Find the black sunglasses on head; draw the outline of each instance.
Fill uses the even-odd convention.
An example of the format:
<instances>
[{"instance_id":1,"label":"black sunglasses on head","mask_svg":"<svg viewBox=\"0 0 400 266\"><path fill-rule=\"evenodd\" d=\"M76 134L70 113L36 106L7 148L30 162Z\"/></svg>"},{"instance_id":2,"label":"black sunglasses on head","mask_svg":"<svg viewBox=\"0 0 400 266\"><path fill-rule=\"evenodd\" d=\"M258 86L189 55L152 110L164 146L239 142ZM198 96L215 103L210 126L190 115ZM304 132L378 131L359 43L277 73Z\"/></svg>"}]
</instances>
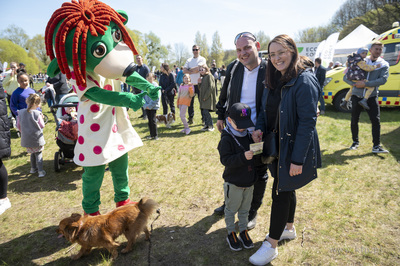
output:
<instances>
[{"instance_id":1,"label":"black sunglasses on head","mask_svg":"<svg viewBox=\"0 0 400 266\"><path fill-rule=\"evenodd\" d=\"M237 35L234 40L234 42L235 46L239 38L240 39L242 37L247 37L253 39L255 41L256 41L256 37L251 33L249 32L244 32L237 34Z\"/></svg>"}]
</instances>

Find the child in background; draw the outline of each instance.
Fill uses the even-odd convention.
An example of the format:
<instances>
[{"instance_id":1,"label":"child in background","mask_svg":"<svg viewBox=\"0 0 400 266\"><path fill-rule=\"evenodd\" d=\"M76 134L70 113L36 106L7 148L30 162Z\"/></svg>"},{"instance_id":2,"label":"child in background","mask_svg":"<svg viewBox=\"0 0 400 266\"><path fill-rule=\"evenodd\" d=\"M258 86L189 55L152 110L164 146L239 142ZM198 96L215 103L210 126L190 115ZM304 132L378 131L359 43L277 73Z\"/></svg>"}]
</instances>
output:
<instances>
[{"instance_id":1,"label":"child in background","mask_svg":"<svg viewBox=\"0 0 400 266\"><path fill-rule=\"evenodd\" d=\"M18 116L18 110L24 109L28 107L26 101L30 94L32 94L36 93L33 89L29 87L29 76L24 72L22 71L17 74L17 80L19 84L19 86L12 94L10 100L10 106L12 113L16 116Z\"/></svg>"},{"instance_id":2,"label":"child in background","mask_svg":"<svg viewBox=\"0 0 400 266\"><path fill-rule=\"evenodd\" d=\"M348 56L346 78L354 82L363 81L367 82L366 78L367 76L367 72L370 72L382 66L380 64L374 65L370 65L366 64L365 59L368 53L368 48L359 48L357 52L352 54ZM369 110L368 106L367 101L369 97L375 88L373 87L366 87L366 91L363 99L359 103L364 109ZM352 88L350 88L346 95L344 100L341 104L342 109L348 109L348 102L352 94Z\"/></svg>"},{"instance_id":3,"label":"child in background","mask_svg":"<svg viewBox=\"0 0 400 266\"><path fill-rule=\"evenodd\" d=\"M17 122L17 127L21 133L21 146L27 148L27 152L31 153L30 160L31 164L31 168L30 173L32 174L38 172L38 177L43 177L47 174L43 169L43 161L42 152L44 148L45 141L43 133L44 124L43 115L40 111L36 110L41 106L41 101L40 96L34 93L28 96L26 101L27 105L27 109L22 109L18 111Z\"/></svg>"},{"instance_id":4,"label":"child in background","mask_svg":"<svg viewBox=\"0 0 400 266\"><path fill-rule=\"evenodd\" d=\"M191 82L190 75L188 74L184 74L183 77L183 83L181 84L180 85L178 94L177 105L179 109L180 113L180 117L182 122L184 126L184 128L181 132L181 133L185 133L187 135L191 132L186 117L186 113L189 106L194 95L194 87L192 83Z\"/></svg>"},{"instance_id":5,"label":"child in background","mask_svg":"<svg viewBox=\"0 0 400 266\"><path fill-rule=\"evenodd\" d=\"M76 108L73 106L69 107L64 107L65 113L64 115L59 118L59 122L63 121L61 120L68 121L72 121L77 120L77 115Z\"/></svg>"},{"instance_id":6,"label":"child in background","mask_svg":"<svg viewBox=\"0 0 400 266\"><path fill-rule=\"evenodd\" d=\"M218 149L221 163L225 166L223 177L225 181L224 185L225 205L225 217L226 227L228 232L227 241L232 250L237 251L242 249L241 244L239 243L235 229L235 214L238 213L239 225L239 239L245 249L253 248L254 244L248 234L247 226L250 207L253 196L254 184L256 180L256 174L254 166L253 151L250 150L250 144L252 140L247 128L254 127L251 117L251 109L248 105L241 103L234 103L229 110L226 127L221 134L221 139L218 145Z\"/></svg>"},{"instance_id":7,"label":"child in background","mask_svg":"<svg viewBox=\"0 0 400 266\"><path fill-rule=\"evenodd\" d=\"M143 107L146 113L148 120L148 124L150 132L150 136L147 137L147 139L151 139L158 140L158 136L156 118L156 113L160 106L160 99L159 101L161 94L159 90L159 97L157 100L153 100L147 95L144 96L145 103ZM153 72L151 72L147 74L146 79L155 86L159 86L158 85L155 81L155 76Z\"/></svg>"}]
</instances>

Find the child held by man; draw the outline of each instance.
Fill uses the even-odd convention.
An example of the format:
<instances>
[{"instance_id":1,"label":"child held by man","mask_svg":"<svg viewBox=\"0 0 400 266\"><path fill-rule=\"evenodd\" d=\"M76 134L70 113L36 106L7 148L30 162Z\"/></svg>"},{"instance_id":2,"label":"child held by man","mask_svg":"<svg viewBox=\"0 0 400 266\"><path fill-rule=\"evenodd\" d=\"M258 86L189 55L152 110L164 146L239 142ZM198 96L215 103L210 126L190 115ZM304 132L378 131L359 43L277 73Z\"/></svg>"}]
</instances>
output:
<instances>
[{"instance_id":1,"label":"child held by man","mask_svg":"<svg viewBox=\"0 0 400 266\"><path fill-rule=\"evenodd\" d=\"M253 141L247 128L254 127L251 117L251 109L248 105L241 103L234 103L228 111L227 125L222 132L218 148L221 163L225 166L223 177L225 181L224 185L225 207L225 217L226 227L228 232L227 241L231 249L235 251L241 250L242 246L247 249L255 247L248 233L247 227L249 212L253 195L254 184L256 180L256 175L253 156L255 154L250 149L250 145ZM239 225L239 239L235 230L235 214L238 213Z\"/></svg>"},{"instance_id":2,"label":"child held by man","mask_svg":"<svg viewBox=\"0 0 400 266\"><path fill-rule=\"evenodd\" d=\"M27 148L27 152L31 153L30 160L31 164L31 168L30 173L32 174L38 172L38 177L43 177L47 174L43 169L43 159L42 152L44 148L45 142L43 133L43 129L45 125L43 118L43 114L38 110L41 104L41 100L39 95L35 94L30 94L28 98L26 99L27 107L26 109L22 109L18 111L17 122L17 127L21 133L21 146Z\"/></svg>"},{"instance_id":3,"label":"child held by man","mask_svg":"<svg viewBox=\"0 0 400 266\"><path fill-rule=\"evenodd\" d=\"M192 83L191 82L190 75L188 74L184 74L183 77L183 83L181 84L180 85L178 94L177 105L179 109L180 113L180 117L182 122L184 126L184 128L181 132L181 133L185 133L187 135L191 132L186 116L187 110L190 105L192 99L194 95L194 87Z\"/></svg>"},{"instance_id":4,"label":"child held by man","mask_svg":"<svg viewBox=\"0 0 400 266\"><path fill-rule=\"evenodd\" d=\"M374 65L369 65L364 61L368 53L368 48L359 48L356 53L354 53L348 56L346 78L354 82L363 81L367 82L366 77L367 79L367 72L370 72L382 66L380 64ZM369 110L369 105L368 107L367 101L374 89L374 87L366 87L366 91L363 99L359 103L364 109ZM343 109L348 109L348 102L352 94L352 87L346 94L344 101L340 104Z\"/></svg>"}]
</instances>

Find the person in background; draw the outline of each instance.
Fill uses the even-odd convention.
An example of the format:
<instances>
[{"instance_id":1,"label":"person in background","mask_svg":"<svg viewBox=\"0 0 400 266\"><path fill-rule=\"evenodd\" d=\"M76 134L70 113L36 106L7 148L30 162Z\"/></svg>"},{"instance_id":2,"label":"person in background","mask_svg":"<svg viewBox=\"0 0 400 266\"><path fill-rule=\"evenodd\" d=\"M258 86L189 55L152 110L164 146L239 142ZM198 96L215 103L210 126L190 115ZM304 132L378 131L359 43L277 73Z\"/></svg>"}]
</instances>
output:
<instances>
[{"instance_id":1,"label":"person in background","mask_svg":"<svg viewBox=\"0 0 400 266\"><path fill-rule=\"evenodd\" d=\"M254 159L254 152L249 148L252 141L248 128L254 127L251 117L251 109L248 105L240 103L235 103L230 107L227 120L226 126L221 134L221 139L218 145L218 149L220 156L220 160L224 167L223 177L224 181L225 213L225 218L226 228L228 232L227 241L231 250L238 251L242 249L241 242L244 248L249 249L255 247L248 233L247 225L249 212L253 195L254 185L257 178L255 170ZM235 216L236 212L238 214L239 226L239 240L236 233Z\"/></svg>"},{"instance_id":2,"label":"person in background","mask_svg":"<svg viewBox=\"0 0 400 266\"><path fill-rule=\"evenodd\" d=\"M378 96L379 86L380 86L386 83L389 75L389 64L381 56L384 45L378 41L373 43L370 49L370 55L366 60L367 65L381 65L381 67L369 73L368 78L368 82L362 81L353 82L348 80L344 74L343 80L350 85L353 86L351 99L352 103L351 118L351 130L353 143L350 148L353 150L358 148L359 144L359 140L358 136L359 132L358 123L363 107L357 103L363 100L365 92L367 87L373 87L375 88L366 102L370 110L366 110L372 125L372 134L373 142L372 153L388 153L388 151L382 148L380 141L380 109L378 101Z\"/></svg>"},{"instance_id":3,"label":"person in background","mask_svg":"<svg viewBox=\"0 0 400 266\"><path fill-rule=\"evenodd\" d=\"M4 90L6 91L7 95L7 99L11 113L11 114L15 119L15 116L11 109L11 96L12 94L19 86L17 78L17 63L15 62L11 62L10 65L11 72L8 74L6 76L3 81Z\"/></svg>"},{"instance_id":4,"label":"person in background","mask_svg":"<svg viewBox=\"0 0 400 266\"><path fill-rule=\"evenodd\" d=\"M175 86L175 81L173 75L172 75L168 64L167 63L163 63L160 68L161 74L159 82L159 86L161 86L161 90L162 96L161 94L163 110L163 115L167 115L168 113L168 104L169 104L171 112L175 114L175 109L174 98L176 93Z\"/></svg>"},{"instance_id":5,"label":"person in background","mask_svg":"<svg viewBox=\"0 0 400 266\"><path fill-rule=\"evenodd\" d=\"M188 59L185 64L183 69L183 73L185 74L189 74L194 86L195 90L195 94L199 95L198 81L199 77L200 79L199 66L202 65L206 64L206 59L200 55L200 47L196 44L192 46L193 57ZM193 124L194 110L194 101L195 97L193 97L191 101L191 103L188 109L188 113L189 117L188 123L189 125Z\"/></svg>"},{"instance_id":6,"label":"person in background","mask_svg":"<svg viewBox=\"0 0 400 266\"><path fill-rule=\"evenodd\" d=\"M177 73L176 78L176 88L180 88L179 87L183 82L183 78L184 74L183 71L183 67L181 67Z\"/></svg>"},{"instance_id":7,"label":"person in background","mask_svg":"<svg viewBox=\"0 0 400 266\"><path fill-rule=\"evenodd\" d=\"M141 55L137 54L139 55L136 55L136 61L137 65L136 72L137 72L144 78L146 78L150 71L149 67L145 64L143 63L143 59ZM138 117L140 118L147 119L146 114L144 107L142 107L142 115ZM142 92L138 89L133 87L133 92L134 94L138 94Z\"/></svg>"},{"instance_id":8,"label":"person in background","mask_svg":"<svg viewBox=\"0 0 400 266\"><path fill-rule=\"evenodd\" d=\"M180 113L180 117L182 122L184 126L184 128L181 132L181 133L185 133L187 136L191 131L191 130L188 123L186 118L186 114L187 110L190 105L191 100L194 96L194 87L192 83L191 84L190 75L188 74L184 74L183 77L183 81L180 85L178 93L177 105L179 109Z\"/></svg>"},{"instance_id":9,"label":"person in background","mask_svg":"<svg viewBox=\"0 0 400 266\"><path fill-rule=\"evenodd\" d=\"M321 92L324 90L323 89L326 76L326 68L321 65L321 58L316 58L315 61L315 70L314 72L319 84L320 84ZM321 93L321 96L319 100L320 104L320 114L323 115L325 114L325 104L324 99L322 93Z\"/></svg>"},{"instance_id":10,"label":"person in background","mask_svg":"<svg viewBox=\"0 0 400 266\"><path fill-rule=\"evenodd\" d=\"M255 265L266 265L278 256L278 250L277 246L279 241L293 239L297 236L294 224L294 217L297 203L295 191L317 178L317 168L321 167L321 155L316 127L317 115L317 103L321 93L318 81L313 73L305 69L304 62L300 59L296 45L292 38L287 35L277 35L268 45L269 57L265 81L266 86L262 98L262 111L258 117L255 129L252 136L255 142L262 142L262 136L275 129L275 124L278 124L278 144L279 156L268 167L274 179L272 190L272 199L269 232L258 251L249 258L249 262Z\"/></svg>"},{"instance_id":11,"label":"person in background","mask_svg":"<svg viewBox=\"0 0 400 266\"><path fill-rule=\"evenodd\" d=\"M36 93L33 89L29 87L29 79L28 75L24 72L20 71L17 76L18 84L19 82L19 87L15 90L14 91L11 96L10 103L11 110L15 116L18 116L18 110L24 109L28 107L26 101L30 94L34 94Z\"/></svg>"},{"instance_id":12,"label":"person in background","mask_svg":"<svg viewBox=\"0 0 400 266\"><path fill-rule=\"evenodd\" d=\"M334 63L332 62L330 62L327 68L327 71L332 70L330 69L334 69L333 68Z\"/></svg>"},{"instance_id":13,"label":"person in background","mask_svg":"<svg viewBox=\"0 0 400 266\"><path fill-rule=\"evenodd\" d=\"M158 140L158 135L156 117L157 110L158 110L160 106L159 101L160 103L160 99L153 100L147 95L144 96L145 104L143 105L144 111L145 109L147 120L148 118L148 123L150 134L151 135L146 138L149 139ZM155 75L153 72L149 72L147 75L146 79L155 86L157 87L158 85L155 81ZM160 92L158 92L159 94L159 98L160 96Z\"/></svg>"},{"instance_id":14,"label":"person in background","mask_svg":"<svg viewBox=\"0 0 400 266\"><path fill-rule=\"evenodd\" d=\"M220 75L221 87L223 86L226 74L226 68L224 64L223 64L220 69ZM218 89L217 91L217 96L218 94Z\"/></svg>"},{"instance_id":15,"label":"person in background","mask_svg":"<svg viewBox=\"0 0 400 266\"><path fill-rule=\"evenodd\" d=\"M216 111L216 90L214 78L211 73L207 65L201 65L199 70L200 70L201 77L198 81L199 87L199 93L200 107L202 114L203 119L204 117L204 127L200 130L205 131L214 131L213 122L211 116L210 111Z\"/></svg>"},{"instance_id":16,"label":"person in background","mask_svg":"<svg viewBox=\"0 0 400 266\"><path fill-rule=\"evenodd\" d=\"M38 177L43 177L47 174L43 168L43 157L42 152L44 148L45 142L43 131L44 125L43 114L37 109L40 108L41 102L41 98L35 93L30 95L26 100L27 108L18 111L17 122L17 127L21 133L21 146L26 148L28 153L31 153L30 160L31 164L31 168L30 173L32 174L38 172Z\"/></svg>"},{"instance_id":17,"label":"person in background","mask_svg":"<svg viewBox=\"0 0 400 266\"><path fill-rule=\"evenodd\" d=\"M0 215L10 208L11 204L9 198L7 197L8 179L8 173L6 168L2 160L3 159L9 157L11 154L11 135L10 130L9 123L4 121L8 121L7 107L4 90L2 85L2 81L0 79L0 137L0 197ZM0 61L0 75L3 71L2 64Z\"/></svg>"},{"instance_id":18,"label":"person in background","mask_svg":"<svg viewBox=\"0 0 400 266\"><path fill-rule=\"evenodd\" d=\"M46 82L52 84L56 94L55 98L56 104L58 104L61 98L67 94L69 93L70 89L68 86L66 78L66 76L60 72L55 76L52 78L48 77L48 78Z\"/></svg>"}]
</instances>

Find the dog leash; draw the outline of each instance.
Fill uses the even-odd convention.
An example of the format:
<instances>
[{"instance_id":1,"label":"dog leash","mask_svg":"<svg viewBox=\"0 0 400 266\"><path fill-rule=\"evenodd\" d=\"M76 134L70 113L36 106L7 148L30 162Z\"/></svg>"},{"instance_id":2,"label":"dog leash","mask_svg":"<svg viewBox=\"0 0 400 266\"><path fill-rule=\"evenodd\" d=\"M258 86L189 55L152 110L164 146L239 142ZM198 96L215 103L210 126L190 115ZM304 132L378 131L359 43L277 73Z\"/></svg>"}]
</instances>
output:
<instances>
[{"instance_id":1,"label":"dog leash","mask_svg":"<svg viewBox=\"0 0 400 266\"><path fill-rule=\"evenodd\" d=\"M153 224L160 216L161 214L160 209L159 207L156 211L158 215L157 216L153 221L151 224L150 229L151 227L150 234L149 242L148 259L148 265L150 266L151 264L151 254L152 244L151 237L153 230Z\"/></svg>"}]
</instances>

